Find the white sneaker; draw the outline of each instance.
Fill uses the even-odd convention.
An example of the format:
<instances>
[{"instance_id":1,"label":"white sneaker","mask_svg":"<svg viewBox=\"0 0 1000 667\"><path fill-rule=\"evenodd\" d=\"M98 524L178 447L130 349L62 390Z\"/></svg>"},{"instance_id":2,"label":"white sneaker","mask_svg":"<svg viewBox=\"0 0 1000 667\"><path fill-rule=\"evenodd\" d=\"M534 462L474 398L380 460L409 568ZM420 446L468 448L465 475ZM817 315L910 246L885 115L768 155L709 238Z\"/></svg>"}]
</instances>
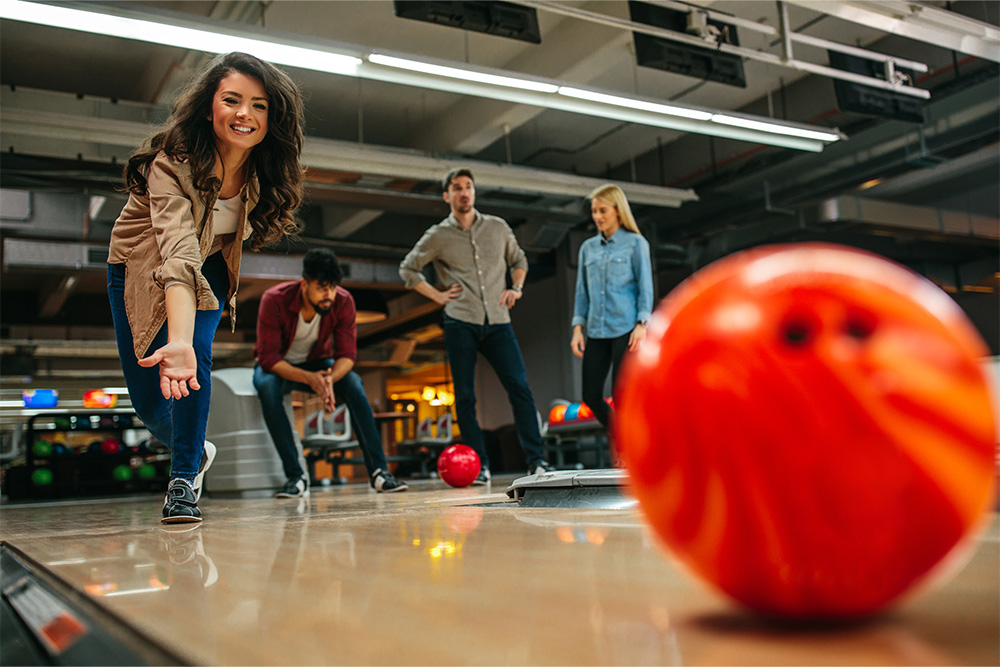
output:
<instances>
[{"instance_id":1,"label":"white sneaker","mask_svg":"<svg viewBox=\"0 0 1000 667\"><path fill-rule=\"evenodd\" d=\"M206 440L204 444L204 450L199 470L192 484L194 489L196 503L200 498L202 492L205 473L212 464L217 453L217 449L214 444Z\"/></svg>"}]
</instances>

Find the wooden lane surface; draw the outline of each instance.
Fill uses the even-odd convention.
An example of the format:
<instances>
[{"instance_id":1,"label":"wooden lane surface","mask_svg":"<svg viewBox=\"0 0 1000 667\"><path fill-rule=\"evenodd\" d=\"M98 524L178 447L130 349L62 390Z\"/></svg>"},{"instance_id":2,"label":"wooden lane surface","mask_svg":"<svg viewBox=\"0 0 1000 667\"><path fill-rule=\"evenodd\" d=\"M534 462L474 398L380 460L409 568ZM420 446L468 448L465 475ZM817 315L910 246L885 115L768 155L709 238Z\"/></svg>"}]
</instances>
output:
<instances>
[{"instance_id":1,"label":"wooden lane surface","mask_svg":"<svg viewBox=\"0 0 1000 667\"><path fill-rule=\"evenodd\" d=\"M446 489L437 482L415 482L408 493L377 495L360 486L315 492L303 501L202 499L206 523L187 531L159 526L160 499L2 507L1 537L192 663L227 665L372 664L469 665L797 664L966 664L1000 664L1000 525L995 514L969 562L946 584L921 593L891 613L865 624L837 627L786 627L744 613L687 576L660 550L635 511L535 509L474 504L504 501L505 480L495 480L492 488Z\"/></svg>"}]
</instances>

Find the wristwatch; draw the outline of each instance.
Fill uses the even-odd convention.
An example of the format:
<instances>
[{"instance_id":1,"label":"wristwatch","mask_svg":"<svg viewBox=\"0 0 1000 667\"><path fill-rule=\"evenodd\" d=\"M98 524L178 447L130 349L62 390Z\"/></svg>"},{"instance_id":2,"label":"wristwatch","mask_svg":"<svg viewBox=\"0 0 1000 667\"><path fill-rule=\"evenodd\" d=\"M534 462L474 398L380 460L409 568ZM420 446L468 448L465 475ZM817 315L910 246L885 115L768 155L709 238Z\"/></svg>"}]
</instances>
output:
<instances>
[{"instance_id":1,"label":"wristwatch","mask_svg":"<svg viewBox=\"0 0 1000 667\"><path fill-rule=\"evenodd\" d=\"M642 327L647 327L648 325L648 320L644 320L637 322L637 324L644 326Z\"/></svg>"},{"instance_id":2,"label":"wristwatch","mask_svg":"<svg viewBox=\"0 0 1000 667\"><path fill-rule=\"evenodd\" d=\"M510 288L515 291L522 292L523 290L523 284L521 285L514 285Z\"/></svg>"}]
</instances>

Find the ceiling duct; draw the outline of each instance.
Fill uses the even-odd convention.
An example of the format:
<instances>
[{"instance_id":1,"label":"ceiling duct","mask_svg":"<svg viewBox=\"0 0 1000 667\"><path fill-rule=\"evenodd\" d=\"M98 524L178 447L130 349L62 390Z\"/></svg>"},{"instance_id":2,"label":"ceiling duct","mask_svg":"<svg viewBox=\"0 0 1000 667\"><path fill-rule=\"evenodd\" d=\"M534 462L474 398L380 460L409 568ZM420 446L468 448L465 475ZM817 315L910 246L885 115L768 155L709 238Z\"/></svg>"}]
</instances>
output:
<instances>
[{"instance_id":1,"label":"ceiling duct","mask_svg":"<svg viewBox=\"0 0 1000 667\"><path fill-rule=\"evenodd\" d=\"M812 222L819 224L854 223L890 230L902 230L923 232L929 235L940 235L957 236L980 240L1000 241L1000 220L992 217L918 206L848 195L844 195L822 201L811 214Z\"/></svg>"}]
</instances>

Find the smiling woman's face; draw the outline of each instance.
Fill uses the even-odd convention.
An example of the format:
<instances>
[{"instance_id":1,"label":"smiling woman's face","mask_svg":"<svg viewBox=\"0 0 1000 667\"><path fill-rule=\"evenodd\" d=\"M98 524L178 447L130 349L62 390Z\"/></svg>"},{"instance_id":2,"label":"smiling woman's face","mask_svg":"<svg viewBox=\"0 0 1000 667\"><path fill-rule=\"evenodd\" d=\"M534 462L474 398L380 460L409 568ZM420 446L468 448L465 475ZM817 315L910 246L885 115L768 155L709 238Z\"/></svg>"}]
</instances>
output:
<instances>
[{"instance_id":1,"label":"smiling woman's face","mask_svg":"<svg viewBox=\"0 0 1000 667\"><path fill-rule=\"evenodd\" d=\"M257 78L237 72L228 75L221 80L213 99L211 120L219 148L249 151L263 140L268 130L268 100L262 83Z\"/></svg>"}]
</instances>

